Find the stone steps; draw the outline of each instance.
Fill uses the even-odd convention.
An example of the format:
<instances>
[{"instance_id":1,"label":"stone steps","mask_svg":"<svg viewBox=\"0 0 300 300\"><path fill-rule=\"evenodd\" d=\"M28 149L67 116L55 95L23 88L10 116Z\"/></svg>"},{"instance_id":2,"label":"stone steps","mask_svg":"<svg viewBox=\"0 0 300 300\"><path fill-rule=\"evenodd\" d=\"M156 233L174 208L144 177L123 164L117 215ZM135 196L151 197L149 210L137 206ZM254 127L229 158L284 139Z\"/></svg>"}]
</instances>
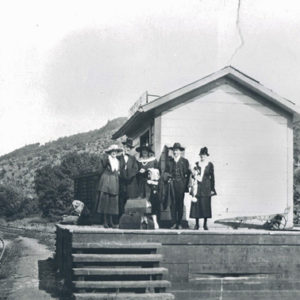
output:
<instances>
[{"instance_id":1,"label":"stone steps","mask_svg":"<svg viewBox=\"0 0 300 300\"><path fill-rule=\"evenodd\" d=\"M142 281L136 280L134 281L73 281L74 287L77 289L138 289L159 288L169 288L171 285L169 281L164 280Z\"/></svg>"},{"instance_id":2,"label":"stone steps","mask_svg":"<svg viewBox=\"0 0 300 300\"><path fill-rule=\"evenodd\" d=\"M135 299L171 300L175 297L166 291L171 285L169 281L163 280L163 276L167 274L169 270L158 266L164 257L160 254L157 254L157 249L161 248L161 244L155 243L123 243L111 241L113 242L108 242L72 243L72 285L75 299Z\"/></svg>"},{"instance_id":3,"label":"stone steps","mask_svg":"<svg viewBox=\"0 0 300 300\"><path fill-rule=\"evenodd\" d=\"M72 243L72 248L75 249L151 249L155 250L159 248L161 248L161 244L157 243L114 243L116 242L106 243L101 242L99 243Z\"/></svg>"},{"instance_id":4,"label":"stone steps","mask_svg":"<svg viewBox=\"0 0 300 300\"><path fill-rule=\"evenodd\" d=\"M114 263L121 262L160 262L162 259L162 255L158 254L74 254L72 256L73 258L73 262L106 262L104 263L111 262L116 262Z\"/></svg>"},{"instance_id":5,"label":"stone steps","mask_svg":"<svg viewBox=\"0 0 300 300\"><path fill-rule=\"evenodd\" d=\"M170 293L148 293L144 294L138 293L121 293L123 294L117 293L92 293L80 294L76 293L74 294L75 300L98 300L102 299L109 300L173 300L176 298Z\"/></svg>"},{"instance_id":6,"label":"stone steps","mask_svg":"<svg viewBox=\"0 0 300 300\"><path fill-rule=\"evenodd\" d=\"M124 267L124 268L120 267L110 268L102 268L94 267L90 268L86 267L81 267L83 268L73 268L73 274L79 276L86 276L90 275L95 276L116 275L120 276L125 275L164 275L168 273L168 269L160 267L148 268L134 267L128 268Z\"/></svg>"}]
</instances>

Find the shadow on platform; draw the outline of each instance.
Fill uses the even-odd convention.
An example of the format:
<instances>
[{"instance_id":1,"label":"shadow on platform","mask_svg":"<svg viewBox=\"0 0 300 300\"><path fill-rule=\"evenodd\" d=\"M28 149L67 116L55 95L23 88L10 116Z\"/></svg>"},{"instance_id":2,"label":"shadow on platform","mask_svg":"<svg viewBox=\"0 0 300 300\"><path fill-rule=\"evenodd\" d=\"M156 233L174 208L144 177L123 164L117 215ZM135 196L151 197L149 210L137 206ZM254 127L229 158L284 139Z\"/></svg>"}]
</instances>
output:
<instances>
[{"instance_id":1,"label":"shadow on platform","mask_svg":"<svg viewBox=\"0 0 300 300\"><path fill-rule=\"evenodd\" d=\"M56 267L55 261L53 258L49 258L45 260L39 260L38 263L38 271L39 285L39 289L44 291L48 293L52 297L56 299L63 300L70 300L71 298L66 289L65 289L63 284L64 282L63 278L59 276L59 274Z\"/></svg>"}]
</instances>

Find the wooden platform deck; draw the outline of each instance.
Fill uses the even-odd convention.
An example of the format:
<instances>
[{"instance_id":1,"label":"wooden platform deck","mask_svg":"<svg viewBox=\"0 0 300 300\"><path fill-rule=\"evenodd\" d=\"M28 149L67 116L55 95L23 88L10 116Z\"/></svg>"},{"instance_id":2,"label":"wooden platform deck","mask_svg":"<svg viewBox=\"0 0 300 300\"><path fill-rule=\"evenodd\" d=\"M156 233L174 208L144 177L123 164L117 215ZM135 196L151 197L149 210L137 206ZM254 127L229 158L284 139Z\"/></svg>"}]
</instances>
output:
<instances>
[{"instance_id":1,"label":"wooden platform deck","mask_svg":"<svg viewBox=\"0 0 300 300\"><path fill-rule=\"evenodd\" d=\"M242 229L234 230L217 229L208 231L180 230L133 230L105 229L98 226L83 226L57 225L56 259L61 273L66 277L71 275L67 273L73 260L78 262L98 258L109 263L111 259L106 256L106 250L110 250L112 244L128 249L128 253L122 253L119 259L129 264L131 259L130 254L141 253L135 245L144 245L143 254L140 258L145 264L156 261L160 261L159 268L153 265L150 273L159 271L173 286L168 290L176 295L176 299L202 299L202 295L218 297L220 289L234 295L239 291L253 290L258 291L293 291L300 294L300 231L271 231ZM74 273L91 272L98 275L101 270L87 268L80 271L75 269ZM102 253L95 253L92 249L97 248L99 244L104 245ZM90 257L80 253L80 249L91 251ZM115 274L108 269L103 267L104 274ZM131 275L139 271L132 264ZM76 255L70 255L72 249L76 249ZM140 270L139 274L147 274L145 270ZM157 253L153 253L151 248L157 248Z\"/></svg>"}]
</instances>

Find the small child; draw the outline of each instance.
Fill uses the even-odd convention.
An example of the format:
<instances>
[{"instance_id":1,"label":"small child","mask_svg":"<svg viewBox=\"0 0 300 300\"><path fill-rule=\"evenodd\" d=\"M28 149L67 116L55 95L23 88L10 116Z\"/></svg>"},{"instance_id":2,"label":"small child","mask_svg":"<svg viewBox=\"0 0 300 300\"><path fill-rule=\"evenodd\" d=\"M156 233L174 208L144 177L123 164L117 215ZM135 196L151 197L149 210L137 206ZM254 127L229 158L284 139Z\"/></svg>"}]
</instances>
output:
<instances>
[{"instance_id":1,"label":"small child","mask_svg":"<svg viewBox=\"0 0 300 300\"><path fill-rule=\"evenodd\" d=\"M149 200L151 204L151 209L152 217L154 225L154 229L159 229L159 226L157 220L157 216L159 215L160 209L160 204L158 194L158 183L160 176L159 170L156 168L149 168L148 171L148 177L147 184L150 186L151 190Z\"/></svg>"}]
</instances>

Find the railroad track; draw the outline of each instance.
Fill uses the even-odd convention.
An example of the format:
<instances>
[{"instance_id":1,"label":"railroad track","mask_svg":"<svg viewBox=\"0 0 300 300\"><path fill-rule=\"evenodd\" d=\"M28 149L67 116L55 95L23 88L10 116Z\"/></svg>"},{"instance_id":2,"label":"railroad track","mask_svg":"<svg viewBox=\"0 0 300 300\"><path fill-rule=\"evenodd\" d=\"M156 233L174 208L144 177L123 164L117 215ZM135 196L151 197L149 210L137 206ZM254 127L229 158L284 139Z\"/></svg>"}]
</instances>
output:
<instances>
[{"instance_id":1,"label":"railroad track","mask_svg":"<svg viewBox=\"0 0 300 300\"><path fill-rule=\"evenodd\" d=\"M0 256L0 263L1 265L1 261L5 251L5 244L4 240L0 237L0 241L2 245L2 247L0 251L1 251Z\"/></svg>"},{"instance_id":2,"label":"railroad track","mask_svg":"<svg viewBox=\"0 0 300 300\"><path fill-rule=\"evenodd\" d=\"M26 228L11 226L6 226L0 225L0 232L12 234L19 235L23 233L30 232L42 234L55 234L55 232L52 232L40 230L33 228Z\"/></svg>"},{"instance_id":3,"label":"railroad track","mask_svg":"<svg viewBox=\"0 0 300 300\"><path fill-rule=\"evenodd\" d=\"M53 234L53 235L56 233L36 229L34 228L24 228L12 226L6 226L0 225L0 236L2 232L3 233L7 233L8 234L17 236L22 235L26 235L26 233L34 233L43 235L48 234L46 235ZM1 266L1 261L5 251L5 246L6 248L5 242L1 236L0 237L0 264Z\"/></svg>"}]
</instances>

